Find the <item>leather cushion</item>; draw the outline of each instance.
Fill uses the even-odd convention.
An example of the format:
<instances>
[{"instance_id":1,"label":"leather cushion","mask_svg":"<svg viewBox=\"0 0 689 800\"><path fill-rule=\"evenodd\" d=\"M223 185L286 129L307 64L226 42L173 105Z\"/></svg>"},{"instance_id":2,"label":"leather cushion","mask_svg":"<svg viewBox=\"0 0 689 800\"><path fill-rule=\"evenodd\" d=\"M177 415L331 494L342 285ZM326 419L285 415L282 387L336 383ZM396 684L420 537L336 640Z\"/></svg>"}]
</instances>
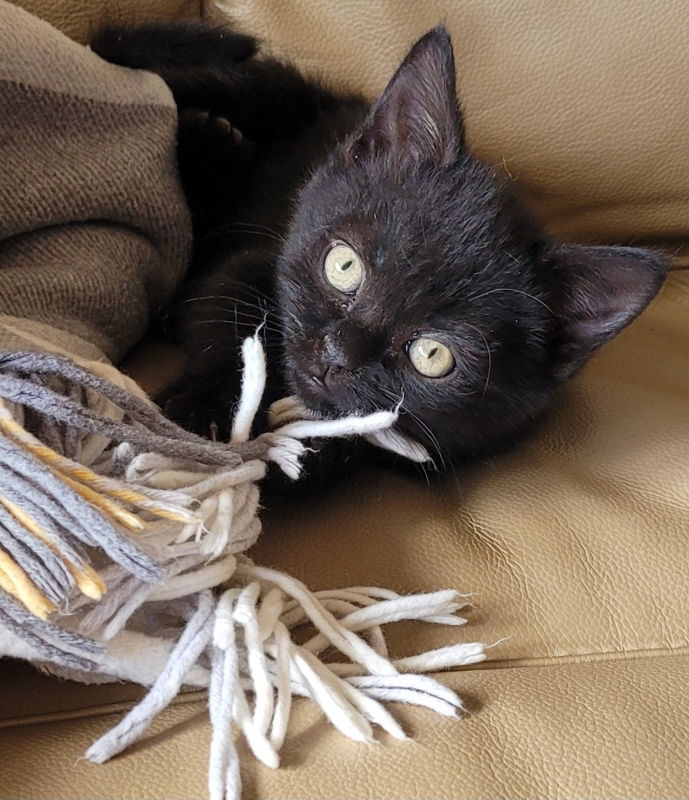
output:
<instances>
[{"instance_id":1,"label":"leather cushion","mask_svg":"<svg viewBox=\"0 0 689 800\"><path fill-rule=\"evenodd\" d=\"M414 740L406 744L383 737L382 745L369 747L345 740L305 701L297 701L279 771L261 766L241 747L243 797L336 800L344 798L471 799L555 797L561 798L686 797L689 784L689 698L685 689L689 657L621 659L603 664L571 664L458 672L446 677L447 682L469 699L470 716L459 722L399 706L394 711ZM210 733L203 701L173 706L161 714L143 740L107 764L94 765L75 759L118 719L112 714L31 724L27 728L0 729L0 751L3 755L0 796L20 800L110 800L123 797L139 800L183 800L206 797L206 770Z\"/></svg>"}]
</instances>

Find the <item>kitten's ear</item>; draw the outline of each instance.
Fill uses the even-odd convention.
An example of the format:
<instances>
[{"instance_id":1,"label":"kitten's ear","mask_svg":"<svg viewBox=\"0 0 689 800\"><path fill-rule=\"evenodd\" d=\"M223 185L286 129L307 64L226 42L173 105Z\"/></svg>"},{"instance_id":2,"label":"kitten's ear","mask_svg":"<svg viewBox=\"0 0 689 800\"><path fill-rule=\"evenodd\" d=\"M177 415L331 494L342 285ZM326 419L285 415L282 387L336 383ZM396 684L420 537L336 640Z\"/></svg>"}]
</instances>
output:
<instances>
[{"instance_id":1,"label":"kitten's ear","mask_svg":"<svg viewBox=\"0 0 689 800\"><path fill-rule=\"evenodd\" d=\"M560 246L555 252L553 264L560 277L560 286L556 291L555 307L559 314L562 325L561 367L559 377L566 378L579 368L593 352L615 336L641 313L659 290L667 273L668 265L666 259L659 253L641 249L621 247Z\"/></svg>"},{"instance_id":2,"label":"kitten's ear","mask_svg":"<svg viewBox=\"0 0 689 800\"><path fill-rule=\"evenodd\" d=\"M443 166L450 164L457 158L463 143L463 133L456 93L454 60L451 39L444 26L438 26L430 31L415 44L381 95L374 103L362 127L345 146L346 154L353 159L384 154L390 155L401 166L428 163Z\"/></svg>"}]
</instances>

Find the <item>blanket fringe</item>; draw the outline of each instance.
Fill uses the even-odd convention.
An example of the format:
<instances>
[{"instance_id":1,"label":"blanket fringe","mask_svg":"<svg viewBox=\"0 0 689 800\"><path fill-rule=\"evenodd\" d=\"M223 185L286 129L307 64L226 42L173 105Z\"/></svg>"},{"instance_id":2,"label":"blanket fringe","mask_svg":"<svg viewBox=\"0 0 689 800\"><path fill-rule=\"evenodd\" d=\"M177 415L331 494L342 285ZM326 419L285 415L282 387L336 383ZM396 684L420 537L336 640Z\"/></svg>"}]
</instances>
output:
<instances>
[{"instance_id":1,"label":"blanket fringe","mask_svg":"<svg viewBox=\"0 0 689 800\"><path fill-rule=\"evenodd\" d=\"M458 716L463 707L458 695L425 672L477 663L486 657L482 643L461 643L400 659L390 659L381 626L401 619L456 626L467 621L457 615L468 599L452 590L405 596L370 586L315 592L284 573L255 565L245 554L260 534L258 486L271 460L290 476L298 477L304 438L361 435L417 459L428 458L425 450L392 429L399 409L339 420L315 420L291 397L273 405L274 431L250 440L250 430L265 384L265 357L257 334L243 343L244 381L230 445L211 443L177 427L137 393L123 375L119 387L84 364L51 354L27 353L0 355L0 555L0 654L28 656L55 674L86 681L124 679L152 687L149 692L113 729L90 747L86 757L100 764L133 743L185 685L208 687L212 735L208 785L212 800L239 798L241 786L232 726L237 726L257 759L276 768L287 730L293 694L312 698L335 728L354 741L372 743L374 724L400 740L407 735L382 702L394 701L419 705L448 716ZM27 408L42 421L33 433L22 424ZM313 635L297 645L291 632L310 625ZM333 659L333 647L345 660Z\"/></svg>"},{"instance_id":2,"label":"blanket fringe","mask_svg":"<svg viewBox=\"0 0 689 800\"><path fill-rule=\"evenodd\" d=\"M214 605L209 591L200 592L196 611L147 697L124 717L119 724L90 747L85 757L101 764L134 742L164 707L177 695L188 669L208 647L210 652L209 703L213 731L209 767L210 800L240 797L238 758L231 730L235 722L256 758L270 768L279 767L279 752L286 735L293 694L308 697L317 704L334 727L350 739L368 744L374 741L373 724L400 740L407 739L405 732L381 702L401 702L425 707L446 716L457 717L464 707L456 693L424 672L479 663L485 659L485 645L477 642L456 644L408 658L390 660L380 626L398 620L415 620L439 624L462 625L467 621L455 614L468 604L467 597L450 590L406 596L368 586L312 593L299 581L275 570L255 566L247 557L240 556L232 580L240 584L224 591ZM318 632L300 646L293 641L290 631L308 623ZM321 652L335 646L349 661L321 661Z\"/></svg>"}]
</instances>

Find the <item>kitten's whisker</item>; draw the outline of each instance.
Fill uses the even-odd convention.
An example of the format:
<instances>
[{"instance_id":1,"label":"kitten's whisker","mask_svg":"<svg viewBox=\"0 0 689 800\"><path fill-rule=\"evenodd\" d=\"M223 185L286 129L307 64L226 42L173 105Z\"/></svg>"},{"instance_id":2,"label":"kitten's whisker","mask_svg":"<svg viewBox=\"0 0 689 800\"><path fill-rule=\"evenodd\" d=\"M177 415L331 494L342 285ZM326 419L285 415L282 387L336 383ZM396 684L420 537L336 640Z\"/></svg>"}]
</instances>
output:
<instances>
[{"instance_id":1,"label":"kitten's whisker","mask_svg":"<svg viewBox=\"0 0 689 800\"><path fill-rule=\"evenodd\" d=\"M401 411L408 415L421 431L428 439L437 453L442 469L445 470L446 463L437 438L428 425L417 415L403 404L404 395L400 398L396 398L392 393L383 388L383 393L387 395L389 399L397 405Z\"/></svg>"},{"instance_id":2,"label":"kitten's whisker","mask_svg":"<svg viewBox=\"0 0 689 800\"><path fill-rule=\"evenodd\" d=\"M225 229L212 234L206 234L198 239L199 242L205 242L213 238L235 234L250 235L261 236L270 240L275 241L280 244L284 244L284 239L280 239L266 232L249 230L239 230Z\"/></svg>"},{"instance_id":3,"label":"kitten's whisker","mask_svg":"<svg viewBox=\"0 0 689 800\"><path fill-rule=\"evenodd\" d=\"M425 422L415 414L409 410L409 409L402 405L401 408L405 413L409 414L419 427L428 437L432 443L438 455L441 467L445 471L446 463L436 436Z\"/></svg>"},{"instance_id":4,"label":"kitten's whisker","mask_svg":"<svg viewBox=\"0 0 689 800\"><path fill-rule=\"evenodd\" d=\"M230 282L230 283L239 287L245 287L250 291L258 296L263 297L269 303L275 305L275 298L270 296L264 292L253 285L244 281L241 281L233 277Z\"/></svg>"},{"instance_id":5,"label":"kitten's whisker","mask_svg":"<svg viewBox=\"0 0 689 800\"><path fill-rule=\"evenodd\" d=\"M181 302L186 303L213 300L227 300L239 302L239 303L252 305L250 301L239 298L229 295L207 295L205 296L199 296L186 298ZM274 312L270 312L268 313L274 314ZM260 293L256 292L257 296Z\"/></svg>"},{"instance_id":6,"label":"kitten's whisker","mask_svg":"<svg viewBox=\"0 0 689 800\"><path fill-rule=\"evenodd\" d=\"M198 241L204 241L224 235L237 234L248 234L261 236L275 241L280 244L284 244L286 240L284 236L269 227L257 224L236 222L232 222L222 226L219 226L200 237Z\"/></svg>"},{"instance_id":7,"label":"kitten's whisker","mask_svg":"<svg viewBox=\"0 0 689 800\"><path fill-rule=\"evenodd\" d=\"M469 297L466 301L474 301L495 293L508 292L516 293L527 297L540 304L554 316L556 316L555 312L542 300L531 293L521 290L505 287L486 291L480 294Z\"/></svg>"},{"instance_id":8,"label":"kitten's whisker","mask_svg":"<svg viewBox=\"0 0 689 800\"><path fill-rule=\"evenodd\" d=\"M418 416L402 405L401 408L405 413L409 415L419 428L427 437L432 444L438 456L441 468L445 471L446 463L440 448L438 440L426 423L423 422Z\"/></svg>"},{"instance_id":9,"label":"kitten's whisker","mask_svg":"<svg viewBox=\"0 0 689 800\"><path fill-rule=\"evenodd\" d=\"M445 461L437 439L428 426L416 415L407 408L401 405L402 410L409 414L416 423L425 430L432 442L440 460L441 468L445 473L448 469L451 471L454 483L458 493L461 491L458 477L456 469L452 461ZM422 469L428 485L430 484L426 470L422 462L419 465Z\"/></svg>"},{"instance_id":10,"label":"kitten's whisker","mask_svg":"<svg viewBox=\"0 0 689 800\"><path fill-rule=\"evenodd\" d=\"M186 303L214 300L227 300L236 302L242 304L254 305L249 301L229 295L208 295L204 296L199 296L186 298L181 302Z\"/></svg>"},{"instance_id":11,"label":"kitten's whisker","mask_svg":"<svg viewBox=\"0 0 689 800\"><path fill-rule=\"evenodd\" d=\"M202 296L187 298L185 298L182 302L186 304L187 303L201 301L218 299L218 295L208 295L206 296Z\"/></svg>"},{"instance_id":12,"label":"kitten's whisker","mask_svg":"<svg viewBox=\"0 0 689 800\"><path fill-rule=\"evenodd\" d=\"M275 236L280 238L285 239L284 235L277 230L261 223L252 223L237 221L228 224L238 227L258 229L263 230L274 235Z\"/></svg>"},{"instance_id":13,"label":"kitten's whisker","mask_svg":"<svg viewBox=\"0 0 689 800\"><path fill-rule=\"evenodd\" d=\"M265 315L257 313L250 309L247 311L242 309L238 306L225 306L220 304L211 306L206 310L216 312L220 315L231 314L236 316L240 316L248 320L256 321L258 325L265 320Z\"/></svg>"},{"instance_id":14,"label":"kitten's whisker","mask_svg":"<svg viewBox=\"0 0 689 800\"><path fill-rule=\"evenodd\" d=\"M207 323L221 319L226 319L227 315L231 315L234 319L241 319L247 324L257 327L265 326L274 333L280 333L281 329L277 327L274 323L268 323L266 319L265 315L260 315L244 312L236 307L230 308L216 307L211 310L217 312L218 316L212 319L208 318L204 321Z\"/></svg>"},{"instance_id":15,"label":"kitten's whisker","mask_svg":"<svg viewBox=\"0 0 689 800\"><path fill-rule=\"evenodd\" d=\"M278 318L277 314L264 307L236 297L224 295L213 295L211 296L203 296L191 298L187 298L181 302L186 303L217 300L224 300L229 301L238 306L242 306L260 312L259 316L262 318L265 314Z\"/></svg>"},{"instance_id":16,"label":"kitten's whisker","mask_svg":"<svg viewBox=\"0 0 689 800\"><path fill-rule=\"evenodd\" d=\"M430 480L425 466L423 462L417 462L424 476L427 485L430 489Z\"/></svg>"},{"instance_id":17,"label":"kitten's whisker","mask_svg":"<svg viewBox=\"0 0 689 800\"><path fill-rule=\"evenodd\" d=\"M437 439L429 428L421 419L402 404L400 404L400 408L411 416L412 419L425 428L427 433L433 444L440 460L442 470L446 472L451 471L453 479L458 495L461 491L458 475L454 464L450 461L445 461L438 443ZM399 403L401 399L383 388L383 393L387 395L392 402ZM419 464L423 472L427 483L430 487L430 482L424 464ZM402 393L402 402L405 396Z\"/></svg>"},{"instance_id":18,"label":"kitten's whisker","mask_svg":"<svg viewBox=\"0 0 689 800\"><path fill-rule=\"evenodd\" d=\"M248 322L239 320L219 319L211 319L207 320L202 320L196 321L192 324L202 325L207 324L228 324L236 327L239 326L248 327L256 330L261 326L252 322ZM282 332L274 328L263 325L264 329L275 334L281 334Z\"/></svg>"},{"instance_id":19,"label":"kitten's whisker","mask_svg":"<svg viewBox=\"0 0 689 800\"><path fill-rule=\"evenodd\" d=\"M226 295L216 295L207 297L189 298L183 302L190 302L196 300L226 300L235 303L232 309L219 306L215 307L220 311L229 311L238 312L247 318L265 321L269 315L275 318L275 323L279 324L280 320L278 316L262 305L257 304L237 297ZM253 312L251 315L249 311Z\"/></svg>"}]
</instances>

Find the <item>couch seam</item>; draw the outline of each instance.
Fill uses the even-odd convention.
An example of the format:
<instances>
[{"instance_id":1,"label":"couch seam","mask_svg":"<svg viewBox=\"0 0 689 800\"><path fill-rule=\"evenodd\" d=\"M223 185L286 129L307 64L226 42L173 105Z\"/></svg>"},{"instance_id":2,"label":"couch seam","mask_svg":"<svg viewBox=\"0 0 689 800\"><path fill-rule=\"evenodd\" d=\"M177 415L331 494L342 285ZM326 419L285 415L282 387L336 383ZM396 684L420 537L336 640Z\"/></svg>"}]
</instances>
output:
<instances>
[{"instance_id":1,"label":"couch seam","mask_svg":"<svg viewBox=\"0 0 689 800\"><path fill-rule=\"evenodd\" d=\"M676 647L619 651L599 651L528 658L500 659L490 659L475 665L469 665L465 667L457 667L449 672L458 672L472 670L489 670L557 666L643 660L651 658L662 658L680 656L689 656L689 645L681 645Z\"/></svg>"},{"instance_id":2,"label":"couch seam","mask_svg":"<svg viewBox=\"0 0 689 800\"><path fill-rule=\"evenodd\" d=\"M689 656L689 645L676 648L669 648L621 652L617 651L522 659L490 660L433 674L440 677L468 671L479 672L506 669L529 668L541 668L627 661L639 661L651 658L668 658L680 656ZM43 714L33 714L28 716L0 719L0 730L29 726L30 725L90 718L126 712L136 704L137 700L131 700ZM182 705L207 702L207 689L189 691L177 696L170 705Z\"/></svg>"},{"instance_id":3,"label":"couch seam","mask_svg":"<svg viewBox=\"0 0 689 800\"><path fill-rule=\"evenodd\" d=\"M13 717L5 719L0 719L0 730L31 725L90 718L128 712L139 701L133 700L119 702L38 714L33 714L23 717ZM205 702L207 697L207 690L202 689L185 692L179 695L171 702L170 706L193 704L197 702Z\"/></svg>"}]
</instances>

